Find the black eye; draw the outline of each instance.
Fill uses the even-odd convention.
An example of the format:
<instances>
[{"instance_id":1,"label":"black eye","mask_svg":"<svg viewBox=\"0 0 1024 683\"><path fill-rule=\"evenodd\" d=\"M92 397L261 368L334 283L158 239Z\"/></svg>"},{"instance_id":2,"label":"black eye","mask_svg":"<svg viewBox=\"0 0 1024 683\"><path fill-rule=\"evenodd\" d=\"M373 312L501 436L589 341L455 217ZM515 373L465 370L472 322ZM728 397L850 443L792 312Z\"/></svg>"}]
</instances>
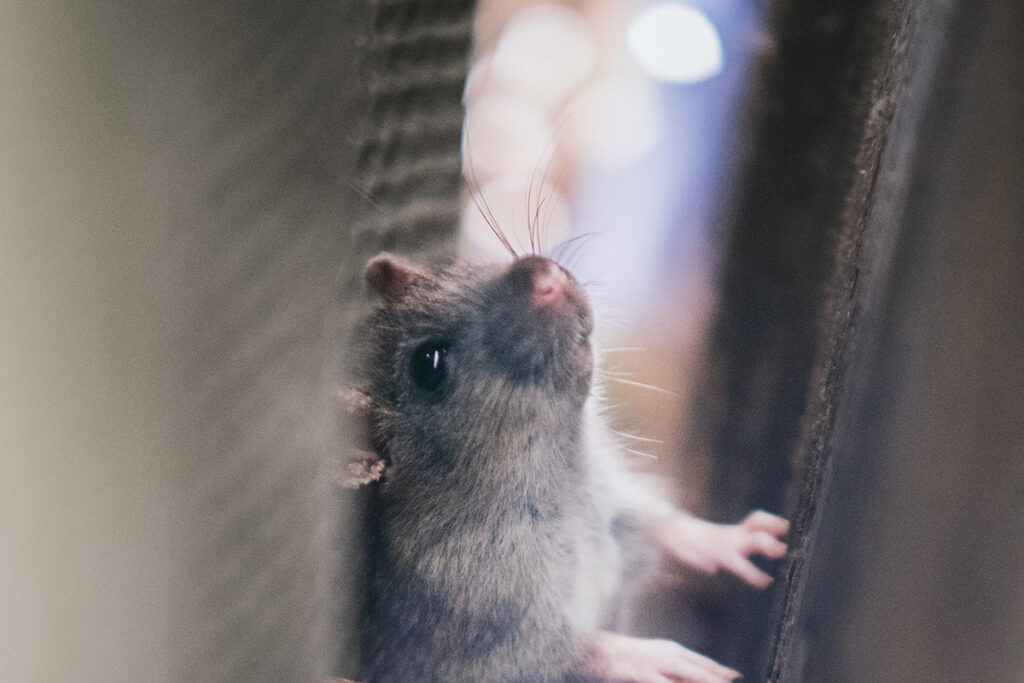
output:
<instances>
[{"instance_id":1,"label":"black eye","mask_svg":"<svg viewBox=\"0 0 1024 683\"><path fill-rule=\"evenodd\" d=\"M416 385L428 391L433 391L441 387L444 383L448 373L447 363L448 345L441 342L431 341L422 344L414 350L411 360L410 369L412 378Z\"/></svg>"}]
</instances>

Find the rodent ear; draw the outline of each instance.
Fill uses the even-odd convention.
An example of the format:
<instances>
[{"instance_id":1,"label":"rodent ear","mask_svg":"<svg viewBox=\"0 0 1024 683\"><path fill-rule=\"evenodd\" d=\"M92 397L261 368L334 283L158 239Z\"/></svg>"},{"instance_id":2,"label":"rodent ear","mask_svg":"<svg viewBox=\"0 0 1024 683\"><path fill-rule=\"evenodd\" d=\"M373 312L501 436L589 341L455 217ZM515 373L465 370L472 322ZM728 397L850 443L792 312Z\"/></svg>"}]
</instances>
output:
<instances>
[{"instance_id":1,"label":"rodent ear","mask_svg":"<svg viewBox=\"0 0 1024 683\"><path fill-rule=\"evenodd\" d=\"M382 252L370 260L365 270L365 278L369 285L379 294L387 299L397 298L404 294L415 280L423 276L422 272L403 260L387 252Z\"/></svg>"}]
</instances>

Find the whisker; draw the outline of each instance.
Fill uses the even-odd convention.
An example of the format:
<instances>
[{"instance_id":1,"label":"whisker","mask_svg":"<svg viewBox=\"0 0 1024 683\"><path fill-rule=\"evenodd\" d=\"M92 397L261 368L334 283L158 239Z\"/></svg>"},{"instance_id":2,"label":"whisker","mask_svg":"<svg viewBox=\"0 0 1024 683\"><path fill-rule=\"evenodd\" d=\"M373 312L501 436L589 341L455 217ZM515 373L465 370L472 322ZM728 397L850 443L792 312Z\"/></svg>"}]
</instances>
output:
<instances>
[{"instance_id":1,"label":"whisker","mask_svg":"<svg viewBox=\"0 0 1024 683\"><path fill-rule=\"evenodd\" d=\"M557 202L551 206L547 214L547 221L543 220L544 216L541 212L541 207L545 201L538 202L535 220L536 220L538 229L538 241L543 251L544 232L551 218L554 214L554 211L557 206ZM570 159L564 159L558 169L553 185L555 195L561 202L562 195L558 193L558 189L561 185L561 180L570 163ZM547 184L549 174L556 155L552 151L552 157L545 169L541 182L541 189Z\"/></svg>"},{"instance_id":2,"label":"whisker","mask_svg":"<svg viewBox=\"0 0 1024 683\"><path fill-rule=\"evenodd\" d=\"M572 249L565 261L569 265L568 268L572 271L575 267L575 262L581 251L584 245L588 243L588 238L573 242ZM585 234L591 239L596 238L599 233L594 231Z\"/></svg>"},{"instance_id":3,"label":"whisker","mask_svg":"<svg viewBox=\"0 0 1024 683\"><path fill-rule=\"evenodd\" d=\"M531 206L534 184L535 171L530 173L529 183L525 199L526 205L526 223L530 246L532 254L536 255L537 252L534 233L535 229L534 223L531 219Z\"/></svg>"},{"instance_id":4,"label":"whisker","mask_svg":"<svg viewBox=\"0 0 1024 683\"><path fill-rule=\"evenodd\" d=\"M651 390L669 395L675 398L679 397L678 393L659 387L652 385L609 375L607 371L603 370L599 370L601 375L610 381L617 382L628 385Z\"/></svg>"},{"instance_id":5,"label":"whisker","mask_svg":"<svg viewBox=\"0 0 1024 683\"><path fill-rule=\"evenodd\" d=\"M471 199L479 212L490 229L502 245L516 259L518 255L514 248L504 233L497 225L497 221L481 192L478 199L477 194L470 185L467 179L465 183Z\"/></svg>"},{"instance_id":6,"label":"whisker","mask_svg":"<svg viewBox=\"0 0 1024 683\"><path fill-rule=\"evenodd\" d=\"M658 459L658 456L644 452L633 449L623 447L623 450L627 451L626 452L651 459Z\"/></svg>"},{"instance_id":7,"label":"whisker","mask_svg":"<svg viewBox=\"0 0 1024 683\"><path fill-rule=\"evenodd\" d=\"M616 377L631 376L635 375L637 373L634 371L624 371L612 370L606 367L602 367L600 370L603 374Z\"/></svg>"},{"instance_id":8,"label":"whisker","mask_svg":"<svg viewBox=\"0 0 1024 683\"><path fill-rule=\"evenodd\" d=\"M514 259L519 257L511 243L499 226L499 222L488 202L475 171L472 161L469 126L464 124L463 128L464 144L464 156L465 162L463 176L466 187L474 204L493 233Z\"/></svg>"},{"instance_id":9,"label":"whisker","mask_svg":"<svg viewBox=\"0 0 1024 683\"><path fill-rule=\"evenodd\" d=\"M537 254L540 237L539 228L539 207L544 202L540 199L543 193L544 181L543 175L539 180L541 185L537 186L538 179L537 175L541 164L548 155L552 145L556 143L556 138L552 136L541 151L540 155L530 173L527 191L525 198L525 213L527 229L532 253ZM535 186L537 189L538 207L535 212L533 207Z\"/></svg>"},{"instance_id":10,"label":"whisker","mask_svg":"<svg viewBox=\"0 0 1024 683\"><path fill-rule=\"evenodd\" d=\"M572 114L567 110L553 128L551 134L530 174L530 180L527 198L527 223L530 230L531 239L536 235L535 243L539 253L544 254L544 226L541 210L545 200L542 197L544 189L548 184L548 179L552 168L559 156L558 150L562 133ZM569 157L564 157L555 178L554 189L557 192L563 174L570 162ZM533 201L533 189L535 185L537 174L540 170L543 163L543 170L540 175L535 208L531 211Z\"/></svg>"},{"instance_id":11,"label":"whisker","mask_svg":"<svg viewBox=\"0 0 1024 683\"><path fill-rule=\"evenodd\" d=\"M545 197L538 197L538 201L536 205L534 215L532 221L527 220L530 226L531 244L534 248L534 253L537 254L537 247L541 245L542 241L542 227L540 221L540 216L542 208L547 198ZM534 233L536 233L537 246L535 246L534 245Z\"/></svg>"},{"instance_id":12,"label":"whisker","mask_svg":"<svg viewBox=\"0 0 1024 683\"><path fill-rule=\"evenodd\" d=\"M591 239L597 236L597 232L586 232L563 240L557 244L551 249L552 259L561 264L564 250L569 246L581 240ZM557 250L559 252L558 256L554 255Z\"/></svg>"},{"instance_id":13,"label":"whisker","mask_svg":"<svg viewBox=\"0 0 1024 683\"><path fill-rule=\"evenodd\" d=\"M616 430L611 430L616 434L625 438L631 439L639 441L657 444L663 444L664 440L660 440L631 434Z\"/></svg>"}]
</instances>

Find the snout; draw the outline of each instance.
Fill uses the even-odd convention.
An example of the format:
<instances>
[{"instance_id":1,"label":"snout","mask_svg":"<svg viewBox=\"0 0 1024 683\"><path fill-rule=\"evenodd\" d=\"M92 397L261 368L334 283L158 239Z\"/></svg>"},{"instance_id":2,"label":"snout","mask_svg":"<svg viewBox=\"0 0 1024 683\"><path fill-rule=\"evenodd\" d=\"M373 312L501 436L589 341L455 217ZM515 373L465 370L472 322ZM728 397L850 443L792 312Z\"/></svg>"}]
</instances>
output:
<instances>
[{"instance_id":1,"label":"snout","mask_svg":"<svg viewBox=\"0 0 1024 683\"><path fill-rule=\"evenodd\" d=\"M515 378L537 381L552 380L559 384L576 383L582 378L589 382L592 362L589 338L593 329L593 317L589 303L580 285L569 272L548 258L532 255L517 259L498 280L490 293L488 345L494 357L506 363L506 371Z\"/></svg>"}]
</instances>

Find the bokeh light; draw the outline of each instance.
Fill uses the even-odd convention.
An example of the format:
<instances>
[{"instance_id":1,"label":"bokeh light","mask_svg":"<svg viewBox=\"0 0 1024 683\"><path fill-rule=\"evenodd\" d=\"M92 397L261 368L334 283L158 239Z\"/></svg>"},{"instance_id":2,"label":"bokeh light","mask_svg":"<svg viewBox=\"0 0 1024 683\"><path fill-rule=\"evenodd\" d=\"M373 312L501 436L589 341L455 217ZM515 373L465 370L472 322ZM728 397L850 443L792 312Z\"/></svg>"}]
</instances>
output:
<instances>
[{"instance_id":1,"label":"bokeh light","mask_svg":"<svg viewBox=\"0 0 1024 683\"><path fill-rule=\"evenodd\" d=\"M568 111L569 121L567 136L574 155L581 162L600 167L622 167L644 158L661 139L664 129L663 111L656 89L646 80L616 75L599 79L578 94Z\"/></svg>"},{"instance_id":2,"label":"bokeh light","mask_svg":"<svg viewBox=\"0 0 1024 683\"><path fill-rule=\"evenodd\" d=\"M692 6L674 3L666 3L653 6L638 16L627 31L626 40L631 53L638 64L656 79L674 83L694 83L706 80L721 72L723 64L723 53L721 40L715 26L705 14Z\"/></svg>"},{"instance_id":3,"label":"bokeh light","mask_svg":"<svg viewBox=\"0 0 1024 683\"><path fill-rule=\"evenodd\" d=\"M502 32L491 61L491 76L504 81L505 88L550 109L565 100L594 70L597 58L597 46L590 26L578 12L565 6L556 4L539 4L519 12Z\"/></svg>"}]
</instances>

